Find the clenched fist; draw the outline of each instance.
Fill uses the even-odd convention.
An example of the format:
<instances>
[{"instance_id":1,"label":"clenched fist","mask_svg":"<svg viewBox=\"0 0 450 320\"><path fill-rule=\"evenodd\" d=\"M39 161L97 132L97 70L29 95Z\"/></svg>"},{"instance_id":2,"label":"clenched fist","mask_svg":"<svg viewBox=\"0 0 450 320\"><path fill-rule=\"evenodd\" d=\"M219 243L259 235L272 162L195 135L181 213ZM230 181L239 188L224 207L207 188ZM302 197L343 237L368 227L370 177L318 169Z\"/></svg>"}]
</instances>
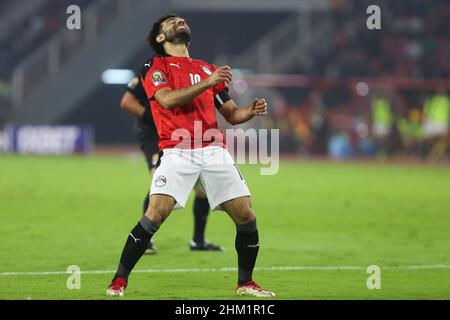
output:
<instances>
[{"instance_id":1,"label":"clenched fist","mask_svg":"<svg viewBox=\"0 0 450 320\"><path fill-rule=\"evenodd\" d=\"M208 86L211 87L223 82L231 82L232 78L232 74L231 67L227 66L222 66L217 69L207 80Z\"/></svg>"},{"instance_id":2,"label":"clenched fist","mask_svg":"<svg viewBox=\"0 0 450 320\"><path fill-rule=\"evenodd\" d=\"M252 102L249 107L252 111L254 115L259 116L263 116L268 114L267 107L268 107L267 102L263 99L259 98L255 98Z\"/></svg>"}]
</instances>

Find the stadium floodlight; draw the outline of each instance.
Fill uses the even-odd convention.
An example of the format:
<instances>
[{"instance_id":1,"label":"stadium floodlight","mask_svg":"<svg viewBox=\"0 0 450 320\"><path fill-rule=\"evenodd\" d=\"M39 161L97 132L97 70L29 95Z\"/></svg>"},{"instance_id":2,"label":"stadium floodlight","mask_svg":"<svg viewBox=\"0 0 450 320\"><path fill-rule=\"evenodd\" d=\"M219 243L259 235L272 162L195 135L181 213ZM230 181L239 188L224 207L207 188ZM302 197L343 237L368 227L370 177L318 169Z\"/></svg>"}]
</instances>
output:
<instances>
[{"instance_id":1,"label":"stadium floodlight","mask_svg":"<svg viewBox=\"0 0 450 320\"><path fill-rule=\"evenodd\" d=\"M102 79L103 83L108 84L126 84L133 78L134 74L135 73L131 70L127 69L106 69L102 74Z\"/></svg>"}]
</instances>

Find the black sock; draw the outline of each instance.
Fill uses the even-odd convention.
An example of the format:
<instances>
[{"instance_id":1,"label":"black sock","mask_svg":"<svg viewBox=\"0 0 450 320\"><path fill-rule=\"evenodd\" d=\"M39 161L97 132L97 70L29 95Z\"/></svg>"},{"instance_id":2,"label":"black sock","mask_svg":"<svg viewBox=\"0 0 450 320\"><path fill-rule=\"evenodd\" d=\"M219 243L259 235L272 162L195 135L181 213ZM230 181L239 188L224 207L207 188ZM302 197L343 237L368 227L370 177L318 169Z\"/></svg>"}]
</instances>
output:
<instances>
[{"instance_id":1,"label":"black sock","mask_svg":"<svg viewBox=\"0 0 450 320\"><path fill-rule=\"evenodd\" d=\"M149 201L150 197L149 196L149 192L147 192L146 195L143 205L143 214L145 214L147 210L149 205Z\"/></svg>"},{"instance_id":2,"label":"black sock","mask_svg":"<svg viewBox=\"0 0 450 320\"><path fill-rule=\"evenodd\" d=\"M205 240L205 230L208 216L209 212L209 204L207 198L203 198L196 196L194 202L194 209L193 207L194 215L194 232L193 241L197 243L203 243Z\"/></svg>"},{"instance_id":3,"label":"black sock","mask_svg":"<svg viewBox=\"0 0 450 320\"><path fill-rule=\"evenodd\" d=\"M127 240L121 255L120 262L119 266L113 280L119 277L124 277L128 280L128 277L135 265L139 260L142 256L147 248L152 236L159 229L159 225L155 224L149 220L146 216L143 216L139 222L130 233Z\"/></svg>"},{"instance_id":4,"label":"black sock","mask_svg":"<svg viewBox=\"0 0 450 320\"><path fill-rule=\"evenodd\" d=\"M235 247L238 255L238 284L243 284L249 281L252 281L252 275L258 253L259 249L259 236L257 227L256 220L252 221L252 222L240 225L237 225L237 231L235 243Z\"/></svg>"}]
</instances>

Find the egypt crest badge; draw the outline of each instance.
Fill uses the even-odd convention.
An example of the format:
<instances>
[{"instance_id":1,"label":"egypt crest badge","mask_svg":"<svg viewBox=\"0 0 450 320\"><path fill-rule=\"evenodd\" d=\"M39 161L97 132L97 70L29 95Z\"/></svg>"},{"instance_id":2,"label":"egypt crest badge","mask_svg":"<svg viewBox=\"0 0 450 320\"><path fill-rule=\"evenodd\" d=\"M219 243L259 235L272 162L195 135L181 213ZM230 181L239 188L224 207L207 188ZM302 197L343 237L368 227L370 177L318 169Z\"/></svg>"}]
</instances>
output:
<instances>
[{"instance_id":1,"label":"egypt crest badge","mask_svg":"<svg viewBox=\"0 0 450 320\"><path fill-rule=\"evenodd\" d=\"M213 72L206 66L202 66L203 71L208 75L212 75Z\"/></svg>"}]
</instances>

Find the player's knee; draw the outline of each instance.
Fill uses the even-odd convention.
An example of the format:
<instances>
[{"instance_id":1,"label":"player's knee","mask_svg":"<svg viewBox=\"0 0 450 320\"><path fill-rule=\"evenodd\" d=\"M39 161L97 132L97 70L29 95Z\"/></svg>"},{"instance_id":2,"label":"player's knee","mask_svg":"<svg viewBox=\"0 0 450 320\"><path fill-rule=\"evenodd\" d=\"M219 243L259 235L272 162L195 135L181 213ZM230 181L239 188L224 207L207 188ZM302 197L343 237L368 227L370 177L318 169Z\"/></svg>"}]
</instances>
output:
<instances>
[{"instance_id":1,"label":"player's knee","mask_svg":"<svg viewBox=\"0 0 450 320\"><path fill-rule=\"evenodd\" d=\"M167 218L171 211L173 207L173 205L167 201L150 201L150 205L148 210L147 211L146 216L153 222L158 224L162 224Z\"/></svg>"},{"instance_id":2,"label":"player's knee","mask_svg":"<svg viewBox=\"0 0 450 320\"><path fill-rule=\"evenodd\" d=\"M256 218L256 216L254 212L249 205L248 205L243 208L242 207L241 213L238 218L236 222L238 223L236 224L243 224L251 222L255 220Z\"/></svg>"},{"instance_id":3,"label":"player's knee","mask_svg":"<svg viewBox=\"0 0 450 320\"><path fill-rule=\"evenodd\" d=\"M162 207L150 207L146 214L147 217L153 222L160 225L165 221L170 212L170 211L162 209L164 208Z\"/></svg>"},{"instance_id":4,"label":"player's knee","mask_svg":"<svg viewBox=\"0 0 450 320\"><path fill-rule=\"evenodd\" d=\"M153 212L150 213L150 215L149 219L154 223L159 225L163 224L167 217L167 216L164 215L158 212L153 211Z\"/></svg>"}]
</instances>

